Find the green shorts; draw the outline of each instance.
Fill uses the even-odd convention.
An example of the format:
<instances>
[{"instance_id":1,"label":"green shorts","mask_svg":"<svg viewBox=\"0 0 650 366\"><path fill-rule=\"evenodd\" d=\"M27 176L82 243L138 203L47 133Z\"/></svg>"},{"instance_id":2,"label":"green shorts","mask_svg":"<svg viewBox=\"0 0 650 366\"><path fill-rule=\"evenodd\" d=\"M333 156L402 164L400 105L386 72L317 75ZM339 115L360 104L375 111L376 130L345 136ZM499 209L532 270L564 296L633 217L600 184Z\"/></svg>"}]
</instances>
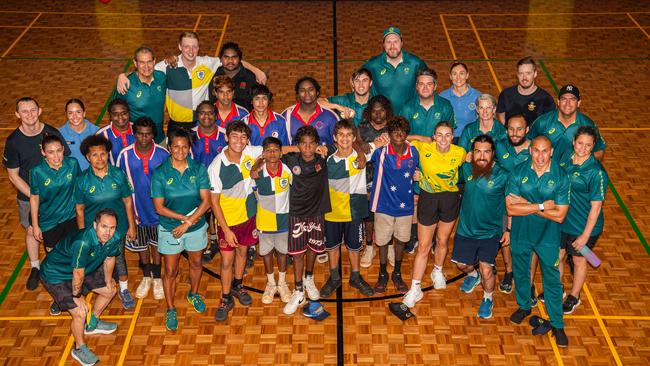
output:
<instances>
[{"instance_id":1,"label":"green shorts","mask_svg":"<svg viewBox=\"0 0 650 366\"><path fill-rule=\"evenodd\" d=\"M187 232L179 238L174 238L171 231L167 230L160 225L158 225L158 250L160 254L167 255L179 254L184 251L194 252L199 251L203 251L207 246L208 241L207 232L207 223L200 228L191 232Z\"/></svg>"}]
</instances>

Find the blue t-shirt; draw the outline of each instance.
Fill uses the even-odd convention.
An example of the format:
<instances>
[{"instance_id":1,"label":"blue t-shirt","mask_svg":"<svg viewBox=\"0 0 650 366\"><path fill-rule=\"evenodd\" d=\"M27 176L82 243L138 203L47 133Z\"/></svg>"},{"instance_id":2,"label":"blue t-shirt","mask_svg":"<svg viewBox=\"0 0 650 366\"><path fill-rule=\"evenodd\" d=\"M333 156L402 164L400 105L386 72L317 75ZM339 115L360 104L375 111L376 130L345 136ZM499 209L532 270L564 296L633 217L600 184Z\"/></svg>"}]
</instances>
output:
<instances>
[{"instance_id":1,"label":"blue t-shirt","mask_svg":"<svg viewBox=\"0 0 650 366\"><path fill-rule=\"evenodd\" d=\"M313 126L317 130L321 144L334 144L333 135L334 127L338 119L337 115L329 109L317 105L315 111L309 119L308 121L304 121L298 112L301 104L299 103L286 109L282 114L286 121L287 129L289 133L289 139L292 144L296 144L294 140L298 129L303 126L309 125Z\"/></svg>"},{"instance_id":2,"label":"blue t-shirt","mask_svg":"<svg viewBox=\"0 0 650 366\"><path fill-rule=\"evenodd\" d=\"M78 133L71 128L68 120L59 130L59 131L64 138L71 151L71 156L77 160L82 171L87 169L89 167L89 163L85 156L80 151L81 142L88 136L96 134L99 128L88 120L84 119L84 122L86 126L84 130L80 133Z\"/></svg>"},{"instance_id":3,"label":"blue t-shirt","mask_svg":"<svg viewBox=\"0 0 650 366\"><path fill-rule=\"evenodd\" d=\"M477 113L477 99L481 94L481 92L468 85L469 88L465 94L459 97L453 93L453 86L445 90L438 95L448 100L451 104L454 111L457 126L454 131L454 137L460 137L461 133L465 126L474 121L478 118Z\"/></svg>"},{"instance_id":4,"label":"blue t-shirt","mask_svg":"<svg viewBox=\"0 0 650 366\"><path fill-rule=\"evenodd\" d=\"M225 140L225 130L219 126L211 135L205 135L201 133L198 126L194 128L195 137L191 149L192 159L201 163L207 168L218 154L220 153L227 144Z\"/></svg>"},{"instance_id":5,"label":"blue t-shirt","mask_svg":"<svg viewBox=\"0 0 650 366\"><path fill-rule=\"evenodd\" d=\"M408 216L413 215L413 176L417 167L419 166L419 154L416 148L408 143L404 143L407 145L404 153L400 157L395 153L390 144L374 151L370 161L375 163L372 191L371 192L370 209L372 212L381 213L395 217Z\"/></svg>"},{"instance_id":6,"label":"blue t-shirt","mask_svg":"<svg viewBox=\"0 0 650 366\"><path fill-rule=\"evenodd\" d=\"M289 145L289 139L287 135L286 122L285 118L279 114L269 110L267 118L263 128L256 119L253 112L242 119L249 127L251 129L250 144L254 146L262 146L263 140L267 137L275 137L279 139L283 145Z\"/></svg>"},{"instance_id":7,"label":"blue t-shirt","mask_svg":"<svg viewBox=\"0 0 650 366\"><path fill-rule=\"evenodd\" d=\"M100 129L97 133L102 135L106 138L112 143L112 148L109 157L111 165L115 165L118 157L121 150L130 145L135 143L135 137L133 133L131 124L129 122L129 127L127 131L121 133L114 128L113 127L111 122L110 124Z\"/></svg>"}]
</instances>

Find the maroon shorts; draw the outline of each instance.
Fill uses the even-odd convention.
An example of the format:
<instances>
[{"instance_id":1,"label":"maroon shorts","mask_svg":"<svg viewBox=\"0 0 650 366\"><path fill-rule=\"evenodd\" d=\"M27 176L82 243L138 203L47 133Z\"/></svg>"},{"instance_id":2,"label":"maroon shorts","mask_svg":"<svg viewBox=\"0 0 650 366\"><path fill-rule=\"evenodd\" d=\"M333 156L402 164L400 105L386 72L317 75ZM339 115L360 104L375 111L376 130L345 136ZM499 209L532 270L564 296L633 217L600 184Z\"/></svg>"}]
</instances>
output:
<instances>
[{"instance_id":1,"label":"maroon shorts","mask_svg":"<svg viewBox=\"0 0 650 366\"><path fill-rule=\"evenodd\" d=\"M290 255L303 254L308 248L319 254L325 252L324 229L324 220L322 215L317 216L307 217L301 217L289 216L289 235L288 252Z\"/></svg>"},{"instance_id":2,"label":"maroon shorts","mask_svg":"<svg viewBox=\"0 0 650 366\"><path fill-rule=\"evenodd\" d=\"M258 240L258 233L256 227L256 217L254 216L247 221L240 224L229 227L235 235L240 246L252 246L256 244ZM235 248L228 245L224 239L225 237L224 233L219 225L217 230L217 234L219 239L219 247L220 251L224 251L229 252L234 250Z\"/></svg>"}]
</instances>

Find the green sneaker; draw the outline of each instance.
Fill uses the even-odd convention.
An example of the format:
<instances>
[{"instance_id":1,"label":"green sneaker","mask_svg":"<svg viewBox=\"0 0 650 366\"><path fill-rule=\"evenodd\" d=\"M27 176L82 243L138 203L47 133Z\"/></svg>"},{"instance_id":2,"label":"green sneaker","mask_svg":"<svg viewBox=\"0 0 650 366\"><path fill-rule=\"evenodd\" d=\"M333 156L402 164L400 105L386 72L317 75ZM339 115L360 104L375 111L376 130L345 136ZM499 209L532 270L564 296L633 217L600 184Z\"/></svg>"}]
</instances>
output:
<instances>
[{"instance_id":1,"label":"green sneaker","mask_svg":"<svg viewBox=\"0 0 650 366\"><path fill-rule=\"evenodd\" d=\"M103 321L98 318L92 313L90 320L86 326L83 334L89 335L96 334L111 334L117 330L117 324L115 323L107 322Z\"/></svg>"},{"instance_id":2,"label":"green sneaker","mask_svg":"<svg viewBox=\"0 0 650 366\"><path fill-rule=\"evenodd\" d=\"M96 364L100 360L85 344L77 348L72 350L71 353L72 357L79 362L82 366L91 366Z\"/></svg>"},{"instance_id":3,"label":"green sneaker","mask_svg":"<svg viewBox=\"0 0 650 366\"><path fill-rule=\"evenodd\" d=\"M166 313L166 317L165 324L167 330L172 331L176 331L178 327L178 325L177 314L176 309L168 309Z\"/></svg>"},{"instance_id":4,"label":"green sneaker","mask_svg":"<svg viewBox=\"0 0 650 366\"><path fill-rule=\"evenodd\" d=\"M206 308L206 306L202 298L198 293L194 293L188 292L187 297L188 302L193 305L195 311L199 313L201 313L205 312Z\"/></svg>"}]
</instances>

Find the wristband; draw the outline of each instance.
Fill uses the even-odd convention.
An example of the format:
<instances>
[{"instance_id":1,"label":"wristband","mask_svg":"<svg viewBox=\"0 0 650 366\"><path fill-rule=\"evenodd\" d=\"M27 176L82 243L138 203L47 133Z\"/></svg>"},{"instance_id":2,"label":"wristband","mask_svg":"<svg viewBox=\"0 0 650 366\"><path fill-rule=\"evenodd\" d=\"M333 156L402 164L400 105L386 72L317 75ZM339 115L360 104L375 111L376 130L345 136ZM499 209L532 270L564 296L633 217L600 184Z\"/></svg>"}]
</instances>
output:
<instances>
[{"instance_id":1,"label":"wristband","mask_svg":"<svg viewBox=\"0 0 650 366\"><path fill-rule=\"evenodd\" d=\"M511 232L511 228L506 228L505 231L506 232L510 233Z\"/></svg>"},{"instance_id":2,"label":"wristband","mask_svg":"<svg viewBox=\"0 0 650 366\"><path fill-rule=\"evenodd\" d=\"M538 206L538 207L541 212L545 212L544 211L545 208L543 203L540 203Z\"/></svg>"}]
</instances>

